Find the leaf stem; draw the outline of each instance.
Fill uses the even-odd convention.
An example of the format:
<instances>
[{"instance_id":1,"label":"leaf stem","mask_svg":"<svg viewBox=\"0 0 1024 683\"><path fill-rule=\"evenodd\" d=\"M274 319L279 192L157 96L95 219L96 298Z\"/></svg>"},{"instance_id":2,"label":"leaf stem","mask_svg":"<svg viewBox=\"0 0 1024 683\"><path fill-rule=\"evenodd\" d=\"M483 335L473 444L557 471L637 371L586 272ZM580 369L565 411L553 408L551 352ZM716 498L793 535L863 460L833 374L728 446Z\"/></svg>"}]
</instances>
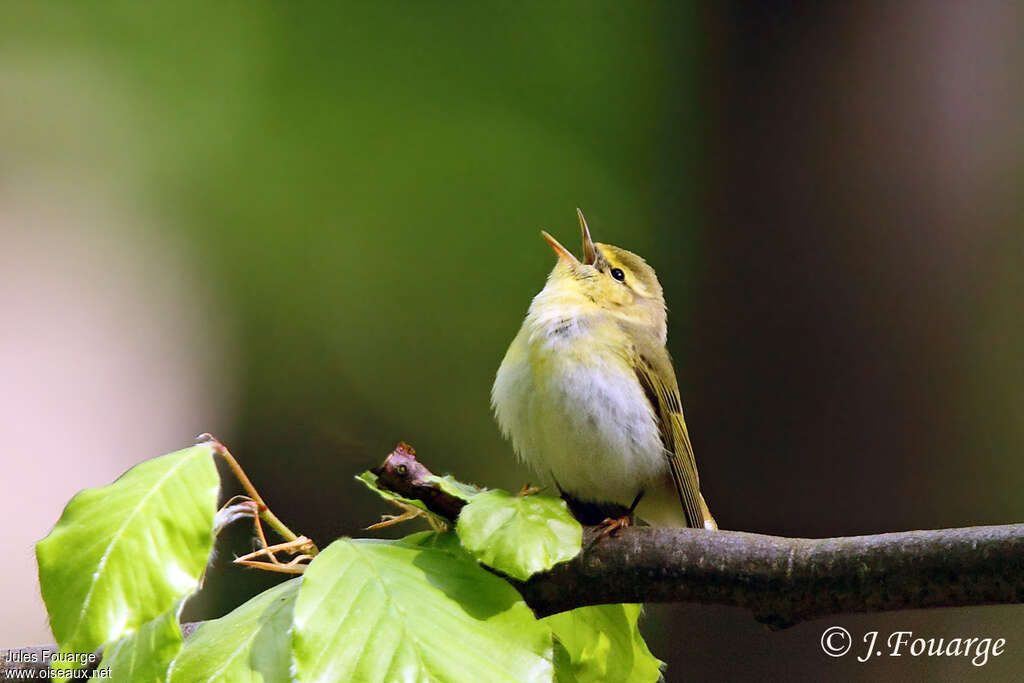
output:
<instances>
[{"instance_id":1,"label":"leaf stem","mask_svg":"<svg viewBox=\"0 0 1024 683\"><path fill-rule=\"evenodd\" d=\"M265 522L287 542L295 541L300 538L272 512L258 492L238 462L223 443L211 435L205 434L199 438L210 444L216 453L223 458L241 484L246 493L258 506L258 514ZM311 555L317 555L319 550L316 545L311 543L311 547L306 551Z\"/></svg>"}]
</instances>

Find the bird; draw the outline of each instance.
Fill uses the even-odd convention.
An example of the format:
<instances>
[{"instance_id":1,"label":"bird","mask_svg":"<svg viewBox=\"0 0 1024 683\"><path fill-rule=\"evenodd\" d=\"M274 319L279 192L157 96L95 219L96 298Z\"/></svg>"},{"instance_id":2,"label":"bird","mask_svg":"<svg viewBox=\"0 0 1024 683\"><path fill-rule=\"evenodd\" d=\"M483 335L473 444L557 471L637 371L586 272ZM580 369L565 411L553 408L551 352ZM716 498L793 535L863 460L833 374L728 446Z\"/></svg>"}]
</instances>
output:
<instances>
[{"instance_id":1,"label":"bird","mask_svg":"<svg viewBox=\"0 0 1024 683\"><path fill-rule=\"evenodd\" d=\"M577 258L545 230L541 233L558 258L542 290L533 298L523 322L499 366L491 392L492 407L502 434L511 441L517 456L542 476L550 476L572 512L582 524L602 526L607 534L640 520L652 526L688 527L713 530L718 528L701 492L695 458L683 412L676 375L667 348L667 312L663 292L654 269L640 256L617 246L593 242L583 211L576 209L582 236L582 258Z\"/></svg>"}]
</instances>

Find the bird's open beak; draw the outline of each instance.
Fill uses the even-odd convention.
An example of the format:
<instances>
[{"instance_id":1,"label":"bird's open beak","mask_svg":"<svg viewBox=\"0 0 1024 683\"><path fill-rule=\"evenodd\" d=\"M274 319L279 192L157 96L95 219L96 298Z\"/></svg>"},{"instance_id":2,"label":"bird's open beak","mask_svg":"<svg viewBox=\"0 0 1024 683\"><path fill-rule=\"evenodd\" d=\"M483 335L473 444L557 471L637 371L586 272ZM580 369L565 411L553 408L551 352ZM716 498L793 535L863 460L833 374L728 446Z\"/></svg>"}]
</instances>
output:
<instances>
[{"instance_id":1,"label":"bird's open beak","mask_svg":"<svg viewBox=\"0 0 1024 683\"><path fill-rule=\"evenodd\" d=\"M574 266L580 265L579 260L568 250L562 245L552 236L547 232L542 230L542 235L552 248L553 250L560 259L566 261L569 265Z\"/></svg>"},{"instance_id":2,"label":"bird's open beak","mask_svg":"<svg viewBox=\"0 0 1024 683\"><path fill-rule=\"evenodd\" d=\"M597 259L597 252L593 242L584 216L581 210L577 207L577 212L582 235L583 255L583 259L582 263L588 265L594 265Z\"/></svg>"}]
</instances>

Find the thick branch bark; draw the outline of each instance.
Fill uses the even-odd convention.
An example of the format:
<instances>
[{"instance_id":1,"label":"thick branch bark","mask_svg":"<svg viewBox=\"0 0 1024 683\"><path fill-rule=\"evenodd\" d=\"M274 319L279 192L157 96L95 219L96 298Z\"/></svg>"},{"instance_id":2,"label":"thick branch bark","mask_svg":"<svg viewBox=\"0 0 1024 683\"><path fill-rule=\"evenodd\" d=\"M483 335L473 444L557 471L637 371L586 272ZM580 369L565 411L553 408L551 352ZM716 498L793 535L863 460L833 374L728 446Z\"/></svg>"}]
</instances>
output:
<instances>
[{"instance_id":1,"label":"thick branch bark","mask_svg":"<svg viewBox=\"0 0 1024 683\"><path fill-rule=\"evenodd\" d=\"M588 604L627 602L685 602L739 606L751 610L756 619L777 629L822 616L845 613L1024 602L1024 524L819 539L784 538L739 532L640 527L621 530L616 536L589 543L575 560L536 576L519 587L525 599L540 616Z\"/></svg>"},{"instance_id":2,"label":"thick branch bark","mask_svg":"<svg viewBox=\"0 0 1024 683\"><path fill-rule=\"evenodd\" d=\"M865 536L816 539L786 538L731 531L638 527L623 529L611 537L598 538L589 528L580 556L517 586L528 604L541 616L585 605L627 602L685 602L738 606L750 609L757 620L777 628L832 614L1024 602L1024 524L906 532ZM405 496L423 501L432 511L453 521L464 502L439 493L427 468L417 461L411 449L401 446L376 469L380 484Z\"/></svg>"}]
</instances>

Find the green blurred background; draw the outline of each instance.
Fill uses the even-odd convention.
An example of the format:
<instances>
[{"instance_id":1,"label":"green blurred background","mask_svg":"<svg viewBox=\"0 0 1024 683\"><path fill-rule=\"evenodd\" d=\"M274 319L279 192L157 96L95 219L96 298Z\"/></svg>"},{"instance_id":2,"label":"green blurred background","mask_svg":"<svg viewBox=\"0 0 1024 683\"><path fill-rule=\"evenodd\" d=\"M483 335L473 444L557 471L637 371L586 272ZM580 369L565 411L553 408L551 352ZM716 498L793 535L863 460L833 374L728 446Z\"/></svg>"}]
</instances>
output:
<instances>
[{"instance_id":1,"label":"green blurred background","mask_svg":"<svg viewBox=\"0 0 1024 683\"><path fill-rule=\"evenodd\" d=\"M358 535L386 509L351 478L406 439L432 469L485 485L516 489L532 475L515 461L491 419L488 391L499 361L553 261L539 229L576 245L575 207L583 207L596 239L638 251L659 271L670 309L670 339L708 501L723 528L812 537L1024 520L1024 330L1020 188L1022 151L1020 16L1009 3L572 3L7 3L0 37L0 347L8 519L26 520L7 535L5 585L26 595L3 645L44 641L42 608L31 587L31 542L45 534L74 490L107 482L137 460L187 445L195 433L211 430L230 446L281 518L324 544L338 535ZM769 633L737 609L655 605L644 625L652 650L669 663L667 679L1007 678L1024 665L1019 606L844 617ZM859 636L871 630L1008 638L1007 654L978 670L965 660L833 660L820 653L819 633L835 622ZM220 615L274 579L228 566L252 542L245 528L230 533L192 618Z\"/></svg>"}]
</instances>

